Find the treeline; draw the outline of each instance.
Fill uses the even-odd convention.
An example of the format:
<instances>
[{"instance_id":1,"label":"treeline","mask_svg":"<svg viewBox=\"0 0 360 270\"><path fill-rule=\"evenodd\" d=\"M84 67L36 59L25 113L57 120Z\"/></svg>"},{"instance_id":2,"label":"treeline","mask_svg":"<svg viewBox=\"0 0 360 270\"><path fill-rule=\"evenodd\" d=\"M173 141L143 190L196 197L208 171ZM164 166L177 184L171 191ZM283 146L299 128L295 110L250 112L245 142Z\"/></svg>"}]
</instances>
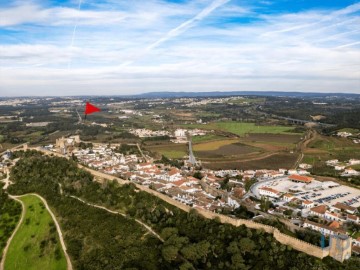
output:
<instances>
[{"instance_id":1,"label":"treeline","mask_svg":"<svg viewBox=\"0 0 360 270\"><path fill-rule=\"evenodd\" d=\"M135 145L121 144L120 146L115 149L115 152L121 153L125 155L132 155L130 154L140 155L139 149L138 149L137 145Z\"/></svg>"},{"instance_id":2,"label":"treeline","mask_svg":"<svg viewBox=\"0 0 360 270\"><path fill-rule=\"evenodd\" d=\"M21 204L12 199L9 198L7 193L3 189L3 185L4 184L0 183L0 262L3 255L3 250L5 247L7 242L14 230L20 218L22 209Z\"/></svg>"},{"instance_id":3,"label":"treeline","mask_svg":"<svg viewBox=\"0 0 360 270\"><path fill-rule=\"evenodd\" d=\"M35 192L43 196L54 211L60 223L71 260L75 269L95 270L100 269L159 269L163 268L158 260L161 256L160 241L147 232L144 228L131 219L109 213L103 210L92 207L70 197L60 195L60 182L66 193L70 186L74 190L81 189L93 182L93 176L86 171L78 169L75 163L62 158L41 156L32 157L22 158L12 170L11 176L15 184L9 187L9 192L16 194L23 194ZM175 269L170 264L163 269Z\"/></svg>"},{"instance_id":4,"label":"treeline","mask_svg":"<svg viewBox=\"0 0 360 270\"><path fill-rule=\"evenodd\" d=\"M137 190L133 184L123 185L112 182L97 183L89 173L78 169L75 162L55 157L36 156L21 159L13 169L11 175L13 182L10 191L18 194L37 192L46 198L57 214L63 230L70 255L77 269L265 269L358 269L360 265L358 260L352 259L341 265L329 257L323 261L296 251L276 241L273 236L260 230L253 230L243 226L237 227L214 220L205 219L194 210L187 213L171 205L148 193ZM109 214L102 210L89 207L67 196L61 196L59 182L65 194L78 196L87 201L105 206L141 220L162 235L163 243L152 237L146 238L147 242L142 241L141 230L132 219L123 220L120 216Z\"/></svg>"}]
</instances>

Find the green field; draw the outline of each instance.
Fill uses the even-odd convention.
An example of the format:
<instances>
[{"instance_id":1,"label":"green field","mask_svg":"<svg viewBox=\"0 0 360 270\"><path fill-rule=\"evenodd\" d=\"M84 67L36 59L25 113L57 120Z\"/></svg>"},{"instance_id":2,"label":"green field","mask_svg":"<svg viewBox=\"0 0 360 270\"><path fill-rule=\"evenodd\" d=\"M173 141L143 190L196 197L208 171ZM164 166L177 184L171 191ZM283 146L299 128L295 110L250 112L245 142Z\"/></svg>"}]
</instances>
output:
<instances>
[{"instance_id":1,"label":"green field","mask_svg":"<svg viewBox=\"0 0 360 270\"><path fill-rule=\"evenodd\" d=\"M360 132L358 129L348 128L343 128L337 131L340 132L348 132L354 134L356 134Z\"/></svg>"},{"instance_id":2,"label":"green field","mask_svg":"<svg viewBox=\"0 0 360 270\"><path fill-rule=\"evenodd\" d=\"M169 144L165 145L160 145L148 146L146 149L152 152L156 152L167 157L167 158L176 159L180 159L187 155L187 144Z\"/></svg>"},{"instance_id":3,"label":"green field","mask_svg":"<svg viewBox=\"0 0 360 270\"><path fill-rule=\"evenodd\" d=\"M21 270L25 269L29 270L56 269L66 269L67 265L63 251L61 247L55 225L45 206L39 198L33 195L27 195L20 198L20 200L24 203L25 211L25 215L23 221L11 242L5 261L5 270Z\"/></svg>"},{"instance_id":4,"label":"green field","mask_svg":"<svg viewBox=\"0 0 360 270\"><path fill-rule=\"evenodd\" d=\"M191 138L193 143L198 143L211 141L225 139L225 137L219 136L212 134L206 134L208 135L198 136L194 136Z\"/></svg>"},{"instance_id":5,"label":"green field","mask_svg":"<svg viewBox=\"0 0 360 270\"><path fill-rule=\"evenodd\" d=\"M183 125L184 127L191 128L208 129L212 130L216 130L228 132L241 136L250 133L260 133L283 134L291 134L292 128L283 126L259 126L254 123L234 122L215 122L204 125L198 124Z\"/></svg>"}]
</instances>

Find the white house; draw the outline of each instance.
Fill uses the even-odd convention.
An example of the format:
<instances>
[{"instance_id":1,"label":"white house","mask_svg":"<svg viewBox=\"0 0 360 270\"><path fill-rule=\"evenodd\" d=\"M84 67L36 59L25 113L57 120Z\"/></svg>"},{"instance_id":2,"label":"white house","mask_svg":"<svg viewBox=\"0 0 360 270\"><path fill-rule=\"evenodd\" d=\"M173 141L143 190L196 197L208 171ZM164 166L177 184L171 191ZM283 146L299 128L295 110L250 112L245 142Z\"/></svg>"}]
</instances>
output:
<instances>
[{"instance_id":1,"label":"white house","mask_svg":"<svg viewBox=\"0 0 360 270\"><path fill-rule=\"evenodd\" d=\"M302 206L305 208L310 208L314 207L314 202L313 201L305 200L303 201L302 202Z\"/></svg>"},{"instance_id":2,"label":"white house","mask_svg":"<svg viewBox=\"0 0 360 270\"><path fill-rule=\"evenodd\" d=\"M287 202L290 202L294 197L295 199L295 196L291 194L287 193L283 195L283 200Z\"/></svg>"},{"instance_id":3,"label":"white house","mask_svg":"<svg viewBox=\"0 0 360 270\"><path fill-rule=\"evenodd\" d=\"M261 196L265 196L269 197L278 198L280 197L280 192L274 189L267 187L262 187L260 188L259 189L259 193Z\"/></svg>"},{"instance_id":4,"label":"white house","mask_svg":"<svg viewBox=\"0 0 360 270\"><path fill-rule=\"evenodd\" d=\"M350 164L348 165L355 165L360 164L360 160L356 159L350 159L348 163Z\"/></svg>"},{"instance_id":5,"label":"white house","mask_svg":"<svg viewBox=\"0 0 360 270\"><path fill-rule=\"evenodd\" d=\"M360 220L359 216L353 215L348 214L347 217L346 221L349 222L359 223L360 221Z\"/></svg>"},{"instance_id":6,"label":"white house","mask_svg":"<svg viewBox=\"0 0 360 270\"><path fill-rule=\"evenodd\" d=\"M304 169L308 169L312 168L312 165L304 163L300 163L302 164L299 164L299 168Z\"/></svg>"},{"instance_id":7,"label":"white house","mask_svg":"<svg viewBox=\"0 0 360 270\"><path fill-rule=\"evenodd\" d=\"M335 165L334 168L335 170L340 171L345 169L345 166L343 165Z\"/></svg>"},{"instance_id":8,"label":"white house","mask_svg":"<svg viewBox=\"0 0 360 270\"><path fill-rule=\"evenodd\" d=\"M357 209L355 207L349 206L345 204L341 203L337 203L335 204L330 207L331 211L342 212L340 211L345 211L350 214L352 214L352 215L356 213Z\"/></svg>"},{"instance_id":9,"label":"white house","mask_svg":"<svg viewBox=\"0 0 360 270\"><path fill-rule=\"evenodd\" d=\"M324 218L328 220L335 221L344 221L344 219L342 218L340 214L328 211L326 211L324 215Z\"/></svg>"},{"instance_id":10,"label":"white house","mask_svg":"<svg viewBox=\"0 0 360 270\"><path fill-rule=\"evenodd\" d=\"M360 174L359 172L351 168L348 168L347 170L346 168L342 174L342 176L356 176Z\"/></svg>"},{"instance_id":11,"label":"white house","mask_svg":"<svg viewBox=\"0 0 360 270\"><path fill-rule=\"evenodd\" d=\"M185 129L176 129L174 133L175 137L186 137L186 134L187 130Z\"/></svg>"},{"instance_id":12,"label":"white house","mask_svg":"<svg viewBox=\"0 0 360 270\"><path fill-rule=\"evenodd\" d=\"M311 215L315 215L320 217L323 218L327 209L326 205L321 205L314 207L310 209L309 214Z\"/></svg>"},{"instance_id":13,"label":"white house","mask_svg":"<svg viewBox=\"0 0 360 270\"><path fill-rule=\"evenodd\" d=\"M330 160L326 161L326 165L330 166L334 166L338 164L339 162L339 160L337 159L332 159L334 160Z\"/></svg>"},{"instance_id":14,"label":"white house","mask_svg":"<svg viewBox=\"0 0 360 270\"><path fill-rule=\"evenodd\" d=\"M303 227L305 228L309 228L313 230L318 231L325 235L332 235L345 234L347 233L343 230L339 228L328 226L307 220L304 223Z\"/></svg>"}]
</instances>

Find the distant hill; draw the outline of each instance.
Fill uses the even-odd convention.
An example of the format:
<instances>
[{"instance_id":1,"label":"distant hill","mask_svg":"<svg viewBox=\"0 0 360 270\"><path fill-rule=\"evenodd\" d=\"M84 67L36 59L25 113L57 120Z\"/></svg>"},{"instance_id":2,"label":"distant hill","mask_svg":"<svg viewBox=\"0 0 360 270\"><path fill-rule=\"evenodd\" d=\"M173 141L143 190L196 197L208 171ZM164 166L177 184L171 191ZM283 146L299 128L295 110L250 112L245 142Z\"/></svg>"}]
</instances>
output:
<instances>
[{"instance_id":1,"label":"distant hill","mask_svg":"<svg viewBox=\"0 0 360 270\"><path fill-rule=\"evenodd\" d=\"M170 98L193 97L217 97L240 96L246 95L251 96L275 96L280 97L278 96L291 97L333 97L337 96L340 97L359 98L360 94L346 93L316 93L294 92L290 92L268 91L233 91L227 92L217 91L215 92L151 92L135 95L135 97L146 98Z\"/></svg>"}]
</instances>

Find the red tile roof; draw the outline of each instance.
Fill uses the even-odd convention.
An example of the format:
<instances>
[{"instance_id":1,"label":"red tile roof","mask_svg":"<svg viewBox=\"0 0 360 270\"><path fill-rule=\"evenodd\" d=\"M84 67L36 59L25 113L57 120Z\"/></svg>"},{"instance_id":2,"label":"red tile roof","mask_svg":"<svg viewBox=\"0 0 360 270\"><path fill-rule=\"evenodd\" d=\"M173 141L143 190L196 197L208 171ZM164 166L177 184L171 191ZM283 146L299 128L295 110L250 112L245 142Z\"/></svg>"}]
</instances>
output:
<instances>
[{"instance_id":1,"label":"red tile roof","mask_svg":"<svg viewBox=\"0 0 360 270\"><path fill-rule=\"evenodd\" d=\"M314 178L305 176L297 175L291 175L288 177L290 180L297 181L306 183L310 183L313 179L314 181Z\"/></svg>"},{"instance_id":2,"label":"red tile roof","mask_svg":"<svg viewBox=\"0 0 360 270\"><path fill-rule=\"evenodd\" d=\"M172 184L177 185L175 186L180 186L188 181L185 180L180 180L172 182Z\"/></svg>"},{"instance_id":3,"label":"red tile roof","mask_svg":"<svg viewBox=\"0 0 360 270\"><path fill-rule=\"evenodd\" d=\"M309 210L320 214L325 214L325 213L327 209L326 205L321 205L314 207Z\"/></svg>"},{"instance_id":4,"label":"red tile roof","mask_svg":"<svg viewBox=\"0 0 360 270\"><path fill-rule=\"evenodd\" d=\"M301 203L305 204L309 205L307 204L311 204L314 202L307 200L305 200Z\"/></svg>"},{"instance_id":5,"label":"red tile roof","mask_svg":"<svg viewBox=\"0 0 360 270\"><path fill-rule=\"evenodd\" d=\"M260 189L264 190L277 194L281 193L280 192L274 189L267 187L261 187Z\"/></svg>"}]
</instances>

